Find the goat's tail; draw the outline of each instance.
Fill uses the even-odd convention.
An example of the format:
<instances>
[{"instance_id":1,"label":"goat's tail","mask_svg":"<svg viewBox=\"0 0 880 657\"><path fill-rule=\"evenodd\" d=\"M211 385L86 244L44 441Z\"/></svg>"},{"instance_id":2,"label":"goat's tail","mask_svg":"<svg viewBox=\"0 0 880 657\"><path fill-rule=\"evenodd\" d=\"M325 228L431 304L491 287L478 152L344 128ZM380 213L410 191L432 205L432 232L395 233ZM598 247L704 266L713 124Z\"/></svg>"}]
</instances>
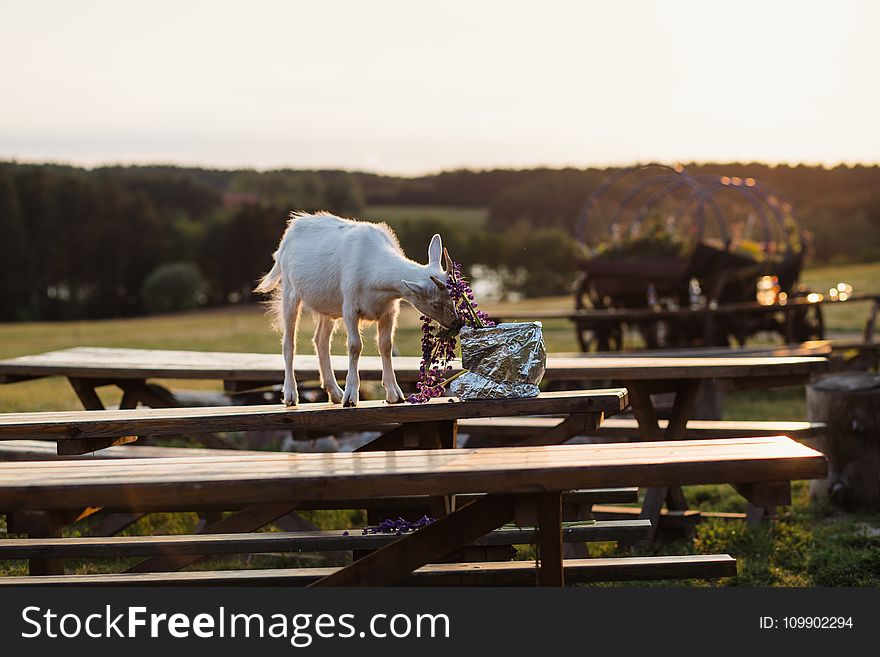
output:
<instances>
[{"instance_id":1,"label":"goat's tail","mask_svg":"<svg viewBox=\"0 0 880 657\"><path fill-rule=\"evenodd\" d=\"M277 260L277 255L272 269L262 277L254 290L255 292L270 295L264 302L266 312L269 317L272 328L278 331L282 330L283 325L281 321L282 292L281 283L282 276L281 267Z\"/></svg>"},{"instance_id":2,"label":"goat's tail","mask_svg":"<svg viewBox=\"0 0 880 657\"><path fill-rule=\"evenodd\" d=\"M275 261L271 270L261 278L254 291L258 293L269 293L276 289L281 281L282 274L280 265L276 257Z\"/></svg>"}]
</instances>

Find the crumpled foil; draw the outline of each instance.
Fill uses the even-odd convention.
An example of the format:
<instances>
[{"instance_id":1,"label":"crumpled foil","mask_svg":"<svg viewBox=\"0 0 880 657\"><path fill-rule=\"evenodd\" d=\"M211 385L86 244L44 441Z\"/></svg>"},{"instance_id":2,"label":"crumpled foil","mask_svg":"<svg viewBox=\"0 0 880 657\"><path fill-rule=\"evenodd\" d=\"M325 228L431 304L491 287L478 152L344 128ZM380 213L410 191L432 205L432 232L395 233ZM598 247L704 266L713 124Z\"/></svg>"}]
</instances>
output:
<instances>
[{"instance_id":1,"label":"crumpled foil","mask_svg":"<svg viewBox=\"0 0 880 657\"><path fill-rule=\"evenodd\" d=\"M466 372L449 383L449 391L462 399L511 398L536 397L540 391L538 386L545 372L546 354L540 322L500 323L494 327L478 328L463 327L460 335L462 350L462 365Z\"/></svg>"}]
</instances>

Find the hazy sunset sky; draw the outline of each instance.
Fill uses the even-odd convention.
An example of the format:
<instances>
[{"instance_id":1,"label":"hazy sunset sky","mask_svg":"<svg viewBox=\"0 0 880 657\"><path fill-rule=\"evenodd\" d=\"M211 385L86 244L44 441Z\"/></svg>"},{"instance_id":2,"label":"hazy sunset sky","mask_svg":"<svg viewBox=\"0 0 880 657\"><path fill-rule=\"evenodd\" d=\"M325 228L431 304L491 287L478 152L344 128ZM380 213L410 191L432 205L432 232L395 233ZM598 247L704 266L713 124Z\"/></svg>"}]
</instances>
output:
<instances>
[{"instance_id":1,"label":"hazy sunset sky","mask_svg":"<svg viewBox=\"0 0 880 657\"><path fill-rule=\"evenodd\" d=\"M407 1L153 1L147 2L0 0L0 159L51 160L83 164L161 162L230 167L341 167L411 174L455 167L600 165L648 160L751 161L825 163L880 162L880 2L697 1L543 2L447 1L438 4Z\"/></svg>"}]
</instances>

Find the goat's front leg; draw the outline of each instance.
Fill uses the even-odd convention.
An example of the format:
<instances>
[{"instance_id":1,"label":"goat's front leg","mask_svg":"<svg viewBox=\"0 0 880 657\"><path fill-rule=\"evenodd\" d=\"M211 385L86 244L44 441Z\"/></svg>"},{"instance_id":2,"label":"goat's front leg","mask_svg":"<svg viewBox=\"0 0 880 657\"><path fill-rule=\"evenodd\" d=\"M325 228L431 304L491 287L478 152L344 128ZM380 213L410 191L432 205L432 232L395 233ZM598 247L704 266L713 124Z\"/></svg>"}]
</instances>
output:
<instances>
[{"instance_id":1,"label":"goat's front leg","mask_svg":"<svg viewBox=\"0 0 880 657\"><path fill-rule=\"evenodd\" d=\"M355 309L343 306L343 316L348 336L347 346L348 344L349 366L343 398L343 406L357 406L359 399L359 388L360 382L358 368L358 364L362 349L362 341L360 333L359 319Z\"/></svg>"},{"instance_id":2,"label":"goat's front leg","mask_svg":"<svg viewBox=\"0 0 880 657\"><path fill-rule=\"evenodd\" d=\"M288 406L295 406L298 402L298 393L293 366L296 346L297 332L297 326L301 308L301 300L294 290L284 287L281 300L283 325L282 348L285 366L285 372L283 388L283 403Z\"/></svg>"},{"instance_id":3,"label":"goat's front leg","mask_svg":"<svg viewBox=\"0 0 880 657\"><path fill-rule=\"evenodd\" d=\"M331 362L330 351L331 340L337 320L324 315L318 315L317 325L314 336L314 344L318 361L322 388L326 391L331 402L335 404L341 403L343 398L343 391L336 381Z\"/></svg>"},{"instance_id":4,"label":"goat's front leg","mask_svg":"<svg viewBox=\"0 0 880 657\"><path fill-rule=\"evenodd\" d=\"M377 344L382 363L382 383L386 391L386 402L391 403L400 403L406 400L398 384L392 364L392 352L394 332L396 327L397 314L396 309L379 318L377 329Z\"/></svg>"}]
</instances>

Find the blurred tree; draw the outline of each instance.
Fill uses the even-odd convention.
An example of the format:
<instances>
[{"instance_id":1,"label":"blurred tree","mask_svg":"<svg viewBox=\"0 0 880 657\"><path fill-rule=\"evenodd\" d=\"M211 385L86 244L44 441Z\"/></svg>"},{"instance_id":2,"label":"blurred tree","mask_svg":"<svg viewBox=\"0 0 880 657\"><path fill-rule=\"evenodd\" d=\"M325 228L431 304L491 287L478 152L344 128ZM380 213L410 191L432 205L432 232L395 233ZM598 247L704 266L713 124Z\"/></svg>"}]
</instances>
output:
<instances>
[{"instance_id":1,"label":"blurred tree","mask_svg":"<svg viewBox=\"0 0 880 657\"><path fill-rule=\"evenodd\" d=\"M205 299L205 291L206 283L204 278L196 265L190 262L179 262L160 265L144 281L142 295L146 309L151 312L158 313L191 310L199 306Z\"/></svg>"},{"instance_id":2,"label":"blurred tree","mask_svg":"<svg viewBox=\"0 0 880 657\"><path fill-rule=\"evenodd\" d=\"M9 174L0 170L0 233L3 245L3 255L0 259L0 321L24 319L31 290L31 284L29 278L29 246L24 226L21 208L16 190Z\"/></svg>"}]
</instances>

